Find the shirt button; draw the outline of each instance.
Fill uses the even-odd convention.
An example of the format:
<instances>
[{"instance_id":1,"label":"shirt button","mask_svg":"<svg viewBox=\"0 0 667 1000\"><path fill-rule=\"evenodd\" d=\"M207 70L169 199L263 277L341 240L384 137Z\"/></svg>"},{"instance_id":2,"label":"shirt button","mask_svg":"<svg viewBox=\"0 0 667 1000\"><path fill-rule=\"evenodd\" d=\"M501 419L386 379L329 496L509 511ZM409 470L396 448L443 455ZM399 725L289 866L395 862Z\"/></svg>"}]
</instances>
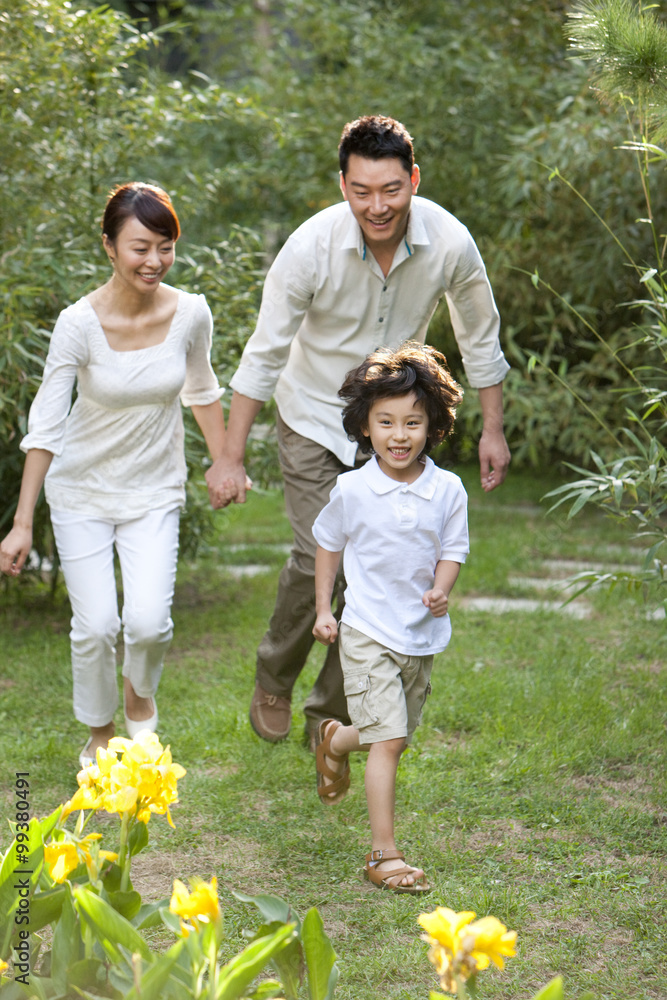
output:
<instances>
[{"instance_id":1,"label":"shirt button","mask_svg":"<svg viewBox=\"0 0 667 1000\"><path fill-rule=\"evenodd\" d=\"M380 317L378 321L381 323L383 322L383 317Z\"/></svg>"},{"instance_id":2,"label":"shirt button","mask_svg":"<svg viewBox=\"0 0 667 1000\"><path fill-rule=\"evenodd\" d=\"M384 285L382 290L385 291L387 290L387 285Z\"/></svg>"}]
</instances>

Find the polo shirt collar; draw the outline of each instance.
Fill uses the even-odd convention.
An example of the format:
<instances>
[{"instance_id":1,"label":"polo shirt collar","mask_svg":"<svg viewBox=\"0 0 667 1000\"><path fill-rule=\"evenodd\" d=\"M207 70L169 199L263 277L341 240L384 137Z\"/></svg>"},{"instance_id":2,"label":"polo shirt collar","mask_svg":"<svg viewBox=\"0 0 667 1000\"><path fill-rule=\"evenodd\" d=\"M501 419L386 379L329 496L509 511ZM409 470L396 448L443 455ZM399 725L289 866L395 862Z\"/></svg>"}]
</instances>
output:
<instances>
[{"instance_id":1,"label":"polo shirt collar","mask_svg":"<svg viewBox=\"0 0 667 1000\"><path fill-rule=\"evenodd\" d=\"M392 479L381 471L377 460L377 456L373 455L371 459L365 463L360 470L367 484L373 492L379 495L384 495L401 488L415 494L427 500L431 500L435 494L436 486L436 477L435 473L436 467L430 457L424 456L425 466L423 472L413 483L408 484Z\"/></svg>"}]
</instances>

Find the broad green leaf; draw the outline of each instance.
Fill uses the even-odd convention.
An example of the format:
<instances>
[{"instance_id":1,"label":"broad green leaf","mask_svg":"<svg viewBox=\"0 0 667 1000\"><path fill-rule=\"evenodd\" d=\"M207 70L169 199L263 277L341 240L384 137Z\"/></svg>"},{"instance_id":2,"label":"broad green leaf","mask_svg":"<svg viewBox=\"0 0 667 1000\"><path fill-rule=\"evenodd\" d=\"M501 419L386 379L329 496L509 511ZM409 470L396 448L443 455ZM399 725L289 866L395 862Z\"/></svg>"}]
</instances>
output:
<instances>
[{"instance_id":1,"label":"broad green leaf","mask_svg":"<svg viewBox=\"0 0 667 1000\"><path fill-rule=\"evenodd\" d=\"M130 855L134 856L141 852L148 844L149 840L147 824L142 822L136 822L131 831L128 841L129 845Z\"/></svg>"},{"instance_id":2,"label":"broad green leaf","mask_svg":"<svg viewBox=\"0 0 667 1000\"><path fill-rule=\"evenodd\" d=\"M252 943L220 970L216 1000L235 1000L243 996L245 989L249 984L296 935L295 925L284 925L274 934L256 941Z\"/></svg>"},{"instance_id":3,"label":"broad green leaf","mask_svg":"<svg viewBox=\"0 0 667 1000\"><path fill-rule=\"evenodd\" d=\"M162 921L162 919L160 911L164 908L168 909L169 899L164 899L154 903L143 903L135 916L131 920L132 924L139 930L145 929L159 925Z\"/></svg>"},{"instance_id":4,"label":"broad green leaf","mask_svg":"<svg viewBox=\"0 0 667 1000\"><path fill-rule=\"evenodd\" d=\"M121 891L106 893L107 900L114 909L129 921L133 921L133 918L138 914L141 907L141 895L134 889L129 891Z\"/></svg>"},{"instance_id":5,"label":"broad green leaf","mask_svg":"<svg viewBox=\"0 0 667 1000\"><path fill-rule=\"evenodd\" d=\"M83 957L83 945L80 928L72 899L71 891L67 891L63 898L60 916L55 928L51 953L51 976L57 989L62 993L67 992L68 978L68 968Z\"/></svg>"},{"instance_id":6,"label":"broad green leaf","mask_svg":"<svg viewBox=\"0 0 667 1000\"><path fill-rule=\"evenodd\" d=\"M84 887L74 887L73 891L75 896L77 910L87 920L97 939L112 960L118 964L125 958L118 946L122 946L131 953L137 952L147 961L152 961L152 956L147 944L131 923L113 909L108 903Z\"/></svg>"},{"instance_id":7,"label":"broad green leaf","mask_svg":"<svg viewBox=\"0 0 667 1000\"><path fill-rule=\"evenodd\" d=\"M233 892L234 896L241 901L251 903L257 907L267 923L278 921L282 923L296 923L298 929L300 925L300 919L289 904L280 898L268 894L264 895L251 896L240 892Z\"/></svg>"},{"instance_id":8,"label":"broad green leaf","mask_svg":"<svg viewBox=\"0 0 667 1000\"><path fill-rule=\"evenodd\" d=\"M14 839L4 856L0 870L0 955L7 954L10 943L20 928L29 929L25 918L30 912L30 899L37 883L43 862L43 845L39 821L35 817L29 822L27 831L20 831L16 836L27 837L25 841L21 839L20 846L24 850L18 850L19 841ZM27 890L31 895L20 895Z\"/></svg>"},{"instance_id":9,"label":"broad green leaf","mask_svg":"<svg viewBox=\"0 0 667 1000\"><path fill-rule=\"evenodd\" d=\"M304 919L301 936L306 960L310 1000L331 1000L339 975L339 971L336 965L336 955L325 931L321 917L317 909L313 907L307 913Z\"/></svg>"},{"instance_id":10,"label":"broad green leaf","mask_svg":"<svg viewBox=\"0 0 667 1000\"><path fill-rule=\"evenodd\" d=\"M534 995L533 1000L564 1000L563 981L562 976L558 976Z\"/></svg>"},{"instance_id":11,"label":"broad green leaf","mask_svg":"<svg viewBox=\"0 0 667 1000\"><path fill-rule=\"evenodd\" d=\"M297 936L273 958L273 963L280 977L286 996L286 1000L296 1000L299 987L305 971L305 965L302 945L299 937ZM285 925L280 921L274 921L269 924L262 924L257 930L255 939L268 936Z\"/></svg>"},{"instance_id":12,"label":"broad green leaf","mask_svg":"<svg viewBox=\"0 0 667 1000\"><path fill-rule=\"evenodd\" d=\"M48 890L35 893L31 899L30 912L30 931L37 931L58 919L64 899L70 892L69 885L63 884Z\"/></svg>"},{"instance_id":13,"label":"broad green leaf","mask_svg":"<svg viewBox=\"0 0 667 1000\"><path fill-rule=\"evenodd\" d=\"M125 1000L161 1000L165 995L165 986L170 977L173 968L178 959L185 943L181 940L175 943L166 954L160 956L141 977L139 991L135 986L126 995Z\"/></svg>"},{"instance_id":14,"label":"broad green leaf","mask_svg":"<svg viewBox=\"0 0 667 1000\"><path fill-rule=\"evenodd\" d=\"M281 983L276 980L264 980L253 990L250 996L253 1000L274 1000L275 997L279 1000L285 995Z\"/></svg>"}]
</instances>

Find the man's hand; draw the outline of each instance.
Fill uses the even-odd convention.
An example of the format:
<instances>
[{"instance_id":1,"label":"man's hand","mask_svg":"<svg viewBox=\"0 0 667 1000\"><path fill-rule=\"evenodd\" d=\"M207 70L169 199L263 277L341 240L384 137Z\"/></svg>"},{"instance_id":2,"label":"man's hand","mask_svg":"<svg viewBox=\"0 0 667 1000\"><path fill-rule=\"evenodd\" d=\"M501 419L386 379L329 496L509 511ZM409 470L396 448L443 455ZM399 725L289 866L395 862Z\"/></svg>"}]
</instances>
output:
<instances>
[{"instance_id":1,"label":"man's hand","mask_svg":"<svg viewBox=\"0 0 667 1000\"><path fill-rule=\"evenodd\" d=\"M317 641L326 646L332 644L336 640L338 633L338 625L333 615L330 611L326 613L318 614L315 624L312 631Z\"/></svg>"},{"instance_id":2,"label":"man's hand","mask_svg":"<svg viewBox=\"0 0 667 1000\"><path fill-rule=\"evenodd\" d=\"M511 457L508 446L502 431L483 431L480 439L478 453L479 451L480 472L482 489L486 492L493 490L503 482L506 476Z\"/></svg>"}]
</instances>

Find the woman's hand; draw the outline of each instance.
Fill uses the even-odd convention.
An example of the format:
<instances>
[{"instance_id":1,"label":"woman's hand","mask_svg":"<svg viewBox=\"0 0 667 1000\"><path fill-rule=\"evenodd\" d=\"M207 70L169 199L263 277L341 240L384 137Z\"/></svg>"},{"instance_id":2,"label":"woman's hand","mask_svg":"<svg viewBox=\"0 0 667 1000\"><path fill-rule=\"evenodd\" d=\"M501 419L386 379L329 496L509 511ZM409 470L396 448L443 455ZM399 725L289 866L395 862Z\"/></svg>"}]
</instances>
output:
<instances>
[{"instance_id":1,"label":"woman's hand","mask_svg":"<svg viewBox=\"0 0 667 1000\"><path fill-rule=\"evenodd\" d=\"M15 525L0 545L0 572L13 576L19 575L32 548L32 529L26 526Z\"/></svg>"}]
</instances>

